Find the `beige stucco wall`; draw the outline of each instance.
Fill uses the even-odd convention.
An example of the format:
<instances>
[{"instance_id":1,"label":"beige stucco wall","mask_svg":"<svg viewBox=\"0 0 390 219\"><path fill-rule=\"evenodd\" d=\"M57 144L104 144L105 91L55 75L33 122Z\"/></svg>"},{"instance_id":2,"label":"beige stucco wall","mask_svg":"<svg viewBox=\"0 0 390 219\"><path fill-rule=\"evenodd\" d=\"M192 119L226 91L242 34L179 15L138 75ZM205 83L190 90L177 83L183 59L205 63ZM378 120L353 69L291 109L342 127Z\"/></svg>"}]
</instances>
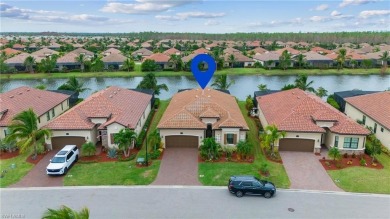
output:
<instances>
[{"instance_id":1,"label":"beige stucco wall","mask_svg":"<svg viewBox=\"0 0 390 219\"><path fill-rule=\"evenodd\" d=\"M244 62L244 67L253 66L255 62L254 61L252 62Z\"/></svg>"},{"instance_id":2,"label":"beige stucco wall","mask_svg":"<svg viewBox=\"0 0 390 219\"><path fill-rule=\"evenodd\" d=\"M143 128L147 118L148 117L150 112L151 112L151 104L149 101L149 103L144 112L144 113L139 120L137 124L137 126L134 130L137 134L138 135L139 135L142 129Z\"/></svg>"},{"instance_id":3,"label":"beige stucco wall","mask_svg":"<svg viewBox=\"0 0 390 219\"><path fill-rule=\"evenodd\" d=\"M203 118L201 119L203 123L208 124L208 123L212 124L216 122L218 120L215 118Z\"/></svg>"},{"instance_id":4,"label":"beige stucco wall","mask_svg":"<svg viewBox=\"0 0 390 219\"><path fill-rule=\"evenodd\" d=\"M107 131L108 147L110 148L114 147L117 148L117 145L110 142L114 140L111 140L111 134L115 133L119 133L120 130L125 128L126 127L122 125L117 123L113 123L107 126Z\"/></svg>"},{"instance_id":5,"label":"beige stucco wall","mask_svg":"<svg viewBox=\"0 0 390 219\"><path fill-rule=\"evenodd\" d=\"M96 128L94 128L90 130L53 130L52 133L52 137L73 137L71 136L78 137L84 137L87 142L92 141L95 145L97 141L96 130ZM51 143L51 138L47 139L45 141L48 146L48 148L51 148L52 142Z\"/></svg>"},{"instance_id":6,"label":"beige stucco wall","mask_svg":"<svg viewBox=\"0 0 390 219\"><path fill-rule=\"evenodd\" d=\"M62 102L63 106L62 108L60 103L59 105L58 105L48 111L50 114L50 120L47 120L47 112L40 116L39 115L39 119L37 124L39 129L45 125L50 121L51 121L56 118L64 112L69 109L69 103L67 98L66 100ZM5 137L4 129L5 130L7 130L7 127L0 127L0 139L6 138ZM54 109L55 115L56 116L52 117L52 109Z\"/></svg>"},{"instance_id":7,"label":"beige stucco wall","mask_svg":"<svg viewBox=\"0 0 390 219\"><path fill-rule=\"evenodd\" d=\"M375 124L377 124L377 127L375 135L380 140L383 145L390 149L390 129L387 128L381 125L370 117L366 115L366 119L365 126L369 127L374 128ZM353 106L348 103L346 103L345 110L345 114L354 120L362 120L363 118L364 113L357 109ZM381 130L383 127L383 133Z\"/></svg>"},{"instance_id":8,"label":"beige stucco wall","mask_svg":"<svg viewBox=\"0 0 390 219\"><path fill-rule=\"evenodd\" d=\"M160 129L160 132L161 140L163 143L165 149L166 141L165 143L165 138L166 136L177 135L185 135L194 136L198 136L199 143L198 147L200 146L204 137L204 130L200 130L184 129Z\"/></svg>"},{"instance_id":9,"label":"beige stucco wall","mask_svg":"<svg viewBox=\"0 0 390 219\"><path fill-rule=\"evenodd\" d=\"M257 106L258 110L258 116L263 128L264 128L269 125L268 124L268 123L259 105Z\"/></svg>"}]
</instances>

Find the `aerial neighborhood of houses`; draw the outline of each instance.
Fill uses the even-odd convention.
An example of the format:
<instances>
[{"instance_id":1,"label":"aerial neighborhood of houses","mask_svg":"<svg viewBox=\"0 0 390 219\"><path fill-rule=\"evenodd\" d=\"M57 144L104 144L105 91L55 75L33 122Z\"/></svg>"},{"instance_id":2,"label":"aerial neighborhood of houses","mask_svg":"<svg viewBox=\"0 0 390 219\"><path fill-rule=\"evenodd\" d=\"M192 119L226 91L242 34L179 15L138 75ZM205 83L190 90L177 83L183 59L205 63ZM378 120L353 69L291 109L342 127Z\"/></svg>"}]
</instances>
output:
<instances>
[{"instance_id":1,"label":"aerial neighborhood of houses","mask_svg":"<svg viewBox=\"0 0 390 219\"><path fill-rule=\"evenodd\" d=\"M182 148L195 151L191 158L202 162L195 178L204 184L220 185L219 177L207 175L206 169L217 169L216 163L232 162L236 165L243 165L244 173L250 173L251 167L259 176L277 181L275 186L289 188L289 181L295 180L288 165L300 163L298 159L289 162L287 157L299 152L311 158L317 156L315 160L324 172L353 165L376 169L390 168L388 158L378 158L382 151L390 155L390 90L340 90L331 95L334 104L330 104L314 92L296 85L286 89L276 90L266 89L252 90L245 102L231 94L227 86L222 87L209 86L204 89L193 87L179 89L169 100L159 100L159 89L164 89L164 85L157 85L156 75L161 71L190 71L191 60L199 54L208 54L214 58L218 70L236 68L263 68L267 71L276 68L285 70L291 68L301 69L364 68L386 68L389 61L390 44L337 44L324 48L319 43L270 41L190 40L144 40L124 38L92 37L29 37L25 38L1 38L1 73L10 76L25 73L69 73L97 72L108 75L115 71L135 71L137 65L141 67L146 85L133 88L112 84L82 99L77 96L84 91L77 77L71 77L67 83L55 90L48 90L30 86L22 86L0 93L0 126L1 154L5 154L12 142L25 137L20 133L20 124L31 125L37 134L33 136L34 152L43 144L45 153L56 153L67 145L75 145L80 151L80 161L87 164L74 166L81 171L89 165L86 156L96 156L96 163L103 162L102 154L116 161L128 162L135 166L128 165L126 171L134 171L138 167L153 172L136 177L156 177L158 170L169 162L159 161L171 151ZM33 110L35 122L23 120L24 113ZM83 185L76 182L77 174L72 177L64 177L68 185ZM0 180L5 180L12 171L2 173ZM223 177L232 173L225 169L219 170ZM19 182L10 180L0 186L7 186ZM225 75L213 75L219 80L227 80ZM348 185L336 185L347 191ZM329 188L319 184L315 189ZM178 168L185 164L173 162ZM71 83L78 88L74 89L69 88ZM130 180L127 184L138 184ZM146 181L139 184L148 184L152 182ZM148 159L155 159L151 165ZM67 174L67 168L60 173ZM96 182L88 182L84 184L89 185ZM338 163L333 161L344 159ZM203 65L198 68L208 68ZM386 81L386 69L384 75Z\"/></svg>"}]
</instances>

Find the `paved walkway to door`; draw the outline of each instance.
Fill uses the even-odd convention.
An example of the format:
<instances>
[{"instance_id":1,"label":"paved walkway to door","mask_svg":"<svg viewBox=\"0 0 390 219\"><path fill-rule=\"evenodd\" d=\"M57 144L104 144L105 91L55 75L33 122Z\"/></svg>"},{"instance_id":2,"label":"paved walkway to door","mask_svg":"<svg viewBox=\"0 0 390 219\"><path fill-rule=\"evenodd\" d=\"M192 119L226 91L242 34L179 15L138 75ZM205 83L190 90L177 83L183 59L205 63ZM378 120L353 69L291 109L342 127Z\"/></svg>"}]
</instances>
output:
<instances>
[{"instance_id":1,"label":"paved walkway to door","mask_svg":"<svg viewBox=\"0 0 390 219\"><path fill-rule=\"evenodd\" d=\"M291 184L290 188L293 189L321 190L328 191L344 191L336 186L319 161L322 156L317 156L313 153L309 152L300 152L284 151L280 151L284 166L289 177Z\"/></svg>"},{"instance_id":2,"label":"paved walkway to door","mask_svg":"<svg viewBox=\"0 0 390 219\"><path fill-rule=\"evenodd\" d=\"M8 187L44 187L63 186L63 176L48 176L46 173L46 168L49 163L51 158L59 151L57 150L52 150L45 155L33 168L29 173L18 182Z\"/></svg>"},{"instance_id":3,"label":"paved walkway to door","mask_svg":"<svg viewBox=\"0 0 390 219\"><path fill-rule=\"evenodd\" d=\"M151 185L202 185L198 180L198 148L181 148L175 147L165 149L163 157L158 174L156 180Z\"/></svg>"}]
</instances>

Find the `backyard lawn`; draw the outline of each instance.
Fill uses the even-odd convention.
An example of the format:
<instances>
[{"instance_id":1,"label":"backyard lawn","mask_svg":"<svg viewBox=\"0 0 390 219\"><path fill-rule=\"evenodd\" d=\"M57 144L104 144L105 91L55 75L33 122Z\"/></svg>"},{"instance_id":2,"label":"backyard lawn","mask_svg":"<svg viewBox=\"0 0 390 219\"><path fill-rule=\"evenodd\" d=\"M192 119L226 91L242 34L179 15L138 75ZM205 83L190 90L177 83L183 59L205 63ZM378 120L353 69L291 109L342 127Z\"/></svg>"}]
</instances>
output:
<instances>
[{"instance_id":1,"label":"backyard lawn","mask_svg":"<svg viewBox=\"0 0 390 219\"><path fill-rule=\"evenodd\" d=\"M16 157L8 159L0 160L0 173L4 174L4 178L0 178L0 187L6 187L15 183L22 179L33 167L34 165L28 162L26 162L26 158L27 158L29 153L25 153L27 154L21 154ZM11 164L15 164L15 168L11 168ZM7 172L3 173L3 170Z\"/></svg>"},{"instance_id":2,"label":"backyard lawn","mask_svg":"<svg viewBox=\"0 0 390 219\"><path fill-rule=\"evenodd\" d=\"M217 75L223 74L234 75L295 75L303 73L310 75L359 75L380 74L382 70L378 68L366 69L341 69L343 70L331 69L324 70L318 69L290 69L286 70L276 69L268 70L261 68L227 68L222 70L218 70L214 73ZM0 74L0 79L37 79L62 78L68 78L72 76L79 78L83 77L87 78L96 77L104 77L108 78L113 77L124 77L145 76L148 72L142 72L139 64L135 66L135 71L129 72L125 71L109 72L84 72L82 73L78 72L56 73L33 73L35 74L27 73L5 74ZM182 71L163 71L159 72L155 72L157 76L169 77L170 76L192 76L192 72ZM386 70L386 74L390 74L390 68Z\"/></svg>"},{"instance_id":3,"label":"backyard lawn","mask_svg":"<svg viewBox=\"0 0 390 219\"><path fill-rule=\"evenodd\" d=\"M255 161L252 163L236 163L232 162L218 163L211 163L207 162L199 163L199 180L203 185L222 186L226 186L229 178L232 175L254 175L262 179L268 180L274 183L279 188L288 188L290 184L288 177L283 165L278 163L267 161L265 157L262 153L260 148L260 144L258 136L258 130L256 124L254 120L247 116L247 112L244 101L240 101L239 104L242 113L248 124L250 130L248 133L248 139L251 144L254 145L255 155ZM264 177L259 174L260 167L263 162L267 162L268 164L270 175L269 177Z\"/></svg>"},{"instance_id":4,"label":"backyard lawn","mask_svg":"<svg viewBox=\"0 0 390 219\"><path fill-rule=\"evenodd\" d=\"M109 162L82 164L78 163L70 170L64 180L64 185L69 186L96 185L147 185L153 182L157 175L160 165L161 160L153 160L152 164L148 167L141 167L143 168L136 167L136 159L131 161L121 162ZM151 131L155 129L164 112L168 105L169 101L160 101L160 106L158 110L155 114L150 126L149 131ZM145 142L137 156L145 157Z\"/></svg>"},{"instance_id":5,"label":"backyard lawn","mask_svg":"<svg viewBox=\"0 0 390 219\"><path fill-rule=\"evenodd\" d=\"M380 154L382 155L377 156L379 161L385 168L380 170L363 167L351 167L339 170L329 170L328 173L335 182L341 188L345 191L352 192L373 193L377 193L390 194L390 157L385 154Z\"/></svg>"}]
</instances>

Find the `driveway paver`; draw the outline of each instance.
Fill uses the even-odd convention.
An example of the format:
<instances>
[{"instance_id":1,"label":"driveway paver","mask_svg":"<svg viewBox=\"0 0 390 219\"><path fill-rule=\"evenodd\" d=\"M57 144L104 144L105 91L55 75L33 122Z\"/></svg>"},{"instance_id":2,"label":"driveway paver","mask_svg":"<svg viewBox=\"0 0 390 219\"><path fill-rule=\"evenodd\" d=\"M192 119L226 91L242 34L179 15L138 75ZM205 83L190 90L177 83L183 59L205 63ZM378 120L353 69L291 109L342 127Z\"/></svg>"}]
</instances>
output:
<instances>
[{"instance_id":1,"label":"driveway paver","mask_svg":"<svg viewBox=\"0 0 390 219\"><path fill-rule=\"evenodd\" d=\"M160 168L156 180L151 185L202 185L198 180L198 148L167 148L164 152L163 158L161 162Z\"/></svg>"},{"instance_id":2,"label":"driveway paver","mask_svg":"<svg viewBox=\"0 0 390 219\"><path fill-rule=\"evenodd\" d=\"M286 170L290 180L291 184L290 188L293 189L321 190L328 191L344 191L336 186L319 161L320 157L310 152L299 152L285 151L281 151L280 154L282 158L284 166Z\"/></svg>"},{"instance_id":3,"label":"driveway paver","mask_svg":"<svg viewBox=\"0 0 390 219\"><path fill-rule=\"evenodd\" d=\"M48 176L46 173L46 168L50 161L50 159L59 151L53 150L49 152L33 167L33 168L29 173L18 182L8 187L46 187L59 186L63 186L63 176Z\"/></svg>"}]
</instances>

